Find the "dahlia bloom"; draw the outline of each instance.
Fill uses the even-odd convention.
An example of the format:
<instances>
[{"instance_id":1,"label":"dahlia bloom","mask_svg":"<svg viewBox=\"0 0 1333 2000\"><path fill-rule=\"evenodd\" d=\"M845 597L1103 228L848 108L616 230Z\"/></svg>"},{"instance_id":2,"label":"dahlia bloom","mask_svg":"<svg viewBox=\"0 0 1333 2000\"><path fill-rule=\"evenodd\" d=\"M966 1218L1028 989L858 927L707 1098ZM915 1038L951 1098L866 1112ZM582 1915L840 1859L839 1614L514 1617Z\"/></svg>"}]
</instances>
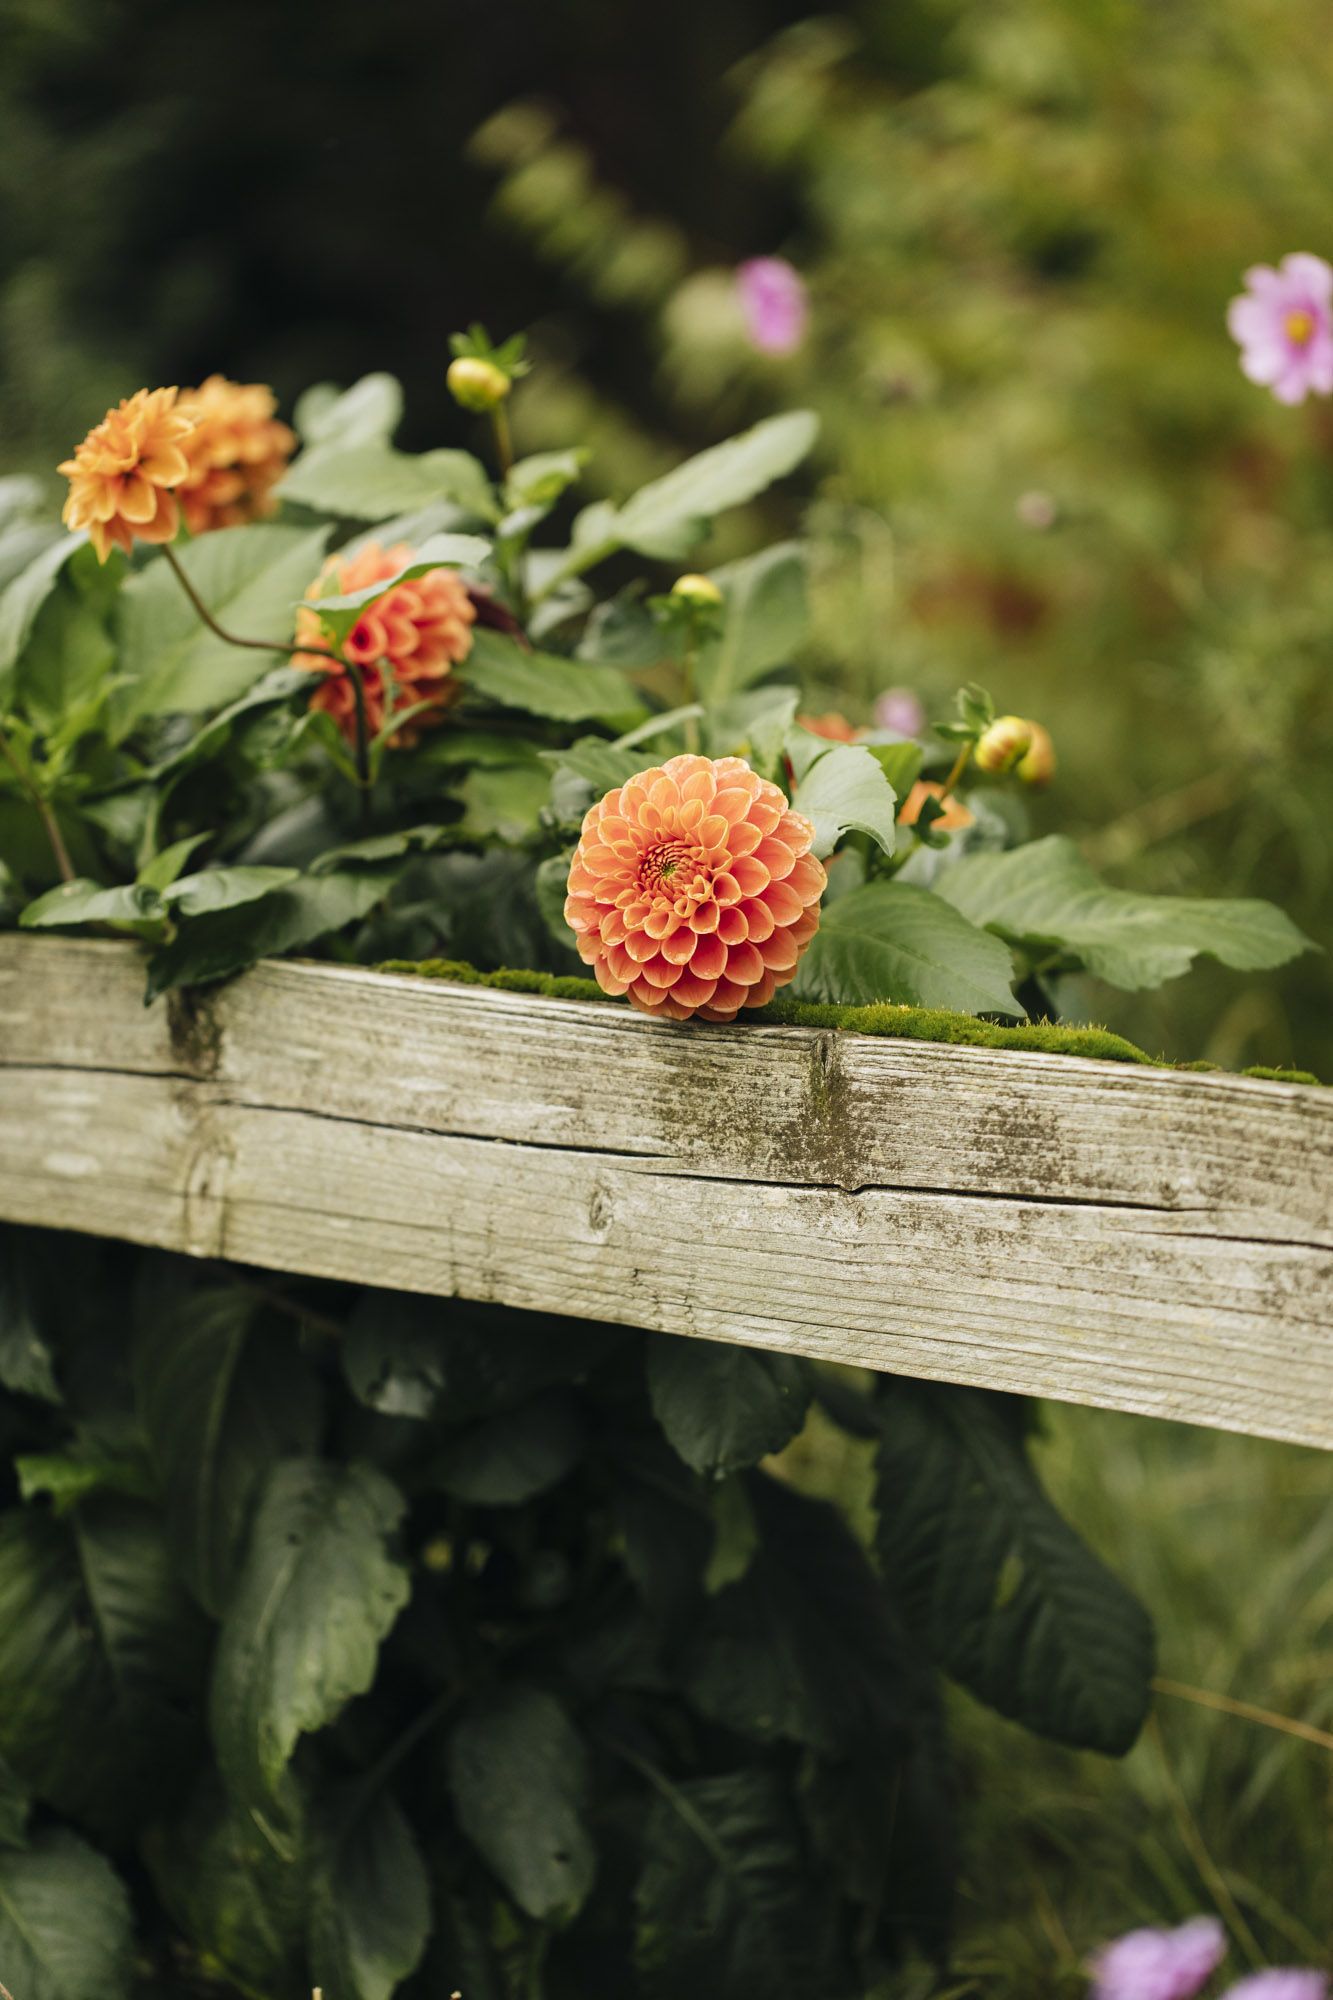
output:
<instances>
[{"instance_id":1,"label":"dahlia bloom","mask_svg":"<svg viewBox=\"0 0 1333 2000\"><path fill-rule=\"evenodd\" d=\"M458 690L451 680L452 667L468 657L476 612L465 586L452 569L440 568L396 585L366 605L340 647L345 657L360 667L369 734L380 733L391 705L398 710L429 701L432 713L418 715L392 739L396 748L411 744L424 726L439 720ZM354 592L392 577L413 561L413 550L404 543L385 549L372 542L350 557L334 556L306 592L307 599ZM323 676L310 705L330 713L350 742L356 737L356 703L351 678L343 667L319 654L296 653L291 665ZM324 644L318 613L303 606L297 611L297 641Z\"/></svg>"},{"instance_id":2,"label":"dahlia bloom","mask_svg":"<svg viewBox=\"0 0 1333 2000\"><path fill-rule=\"evenodd\" d=\"M1244 273L1248 291L1231 301L1227 317L1229 330L1241 348L1241 369L1250 381L1270 387L1275 398L1285 404L1299 404L1310 391L1325 395L1333 391L1333 268L1323 259L1303 252L1286 256L1278 270L1261 264Z\"/></svg>"},{"instance_id":3,"label":"dahlia bloom","mask_svg":"<svg viewBox=\"0 0 1333 2000\"><path fill-rule=\"evenodd\" d=\"M189 530L194 534L245 523L274 511L271 490L281 477L296 442L294 433L275 417L276 401L270 389L260 384L241 385L215 373L198 388L182 392L177 408L193 420L193 428L182 444L190 468L178 496Z\"/></svg>"},{"instance_id":4,"label":"dahlia bloom","mask_svg":"<svg viewBox=\"0 0 1333 2000\"><path fill-rule=\"evenodd\" d=\"M808 732L834 742L855 743L859 732L846 718L834 710L816 716L800 714L797 718L798 725Z\"/></svg>"},{"instance_id":5,"label":"dahlia bloom","mask_svg":"<svg viewBox=\"0 0 1333 2000\"><path fill-rule=\"evenodd\" d=\"M1321 1972L1301 1969L1273 1969L1247 1977L1226 1992L1223 2000L1328 2000L1329 1978Z\"/></svg>"},{"instance_id":6,"label":"dahlia bloom","mask_svg":"<svg viewBox=\"0 0 1333 2000\"><path fill-rule=\"evenodd\" d=\"M743 759L685 754L635 775L589 810L571 866L564 915L576 935L578 951L608 995L627 995L638 1008L679 1019L733 1020L741 1008L762 1006L794 976L799 958L817 929L826 870L810 852L815 832L809 821L791 809L778 787L754 773Z\"/></svg>"},{"instance_id":7,"label":"dahlia bloom","mask_svg":"<svg viewBox=\"0 0 1333 2000\"><path fill-rule=\"evenodd\" d=\"M749 342L760 352L783 356L796 350L804 339L808 317L808 297L804 282L790 262L778 257L758 257L742 263L735 273Z\"/></svg>"},{"instance_id":8,"label":"dahlia bloom","mask_svg":"<svg viewBox=\"0 0 1333 2000\"><path fill-rule=\"evenodd\" d=\"M100 562L105 562L113 545L129 553L135 540L159 544L173 540L179 526L179 507L173 490L186 480L191 468L183 446L194 425L177 407L177 389L139 390L108 413L58 469L71 482L62 517L71 530L86 529Z\"/></svg>"},{"instance_id":9,"label":"dahlia bloom","mask_svg":"<svg viewBox=\"0 0 1333 2000\"><path fill-rule=\"evenodd\" d=\"M1140 1929L1125 1935L1103 1949L1092 1962L1093 1987L1088 2000L1191 2000L1202 1988L1225 1955L1227 1944L1224 1928L1215 1917L1197 1917L1174 1930Z\"/></svg>"},{"instance_id":10,"label":"dahlia bloom","mask_svg":"<svg viewBox=\"0 0 1333 2000\"><path fill-rule=\"evenodd\" d=\"M931 798L940 799L944 793L944 786L940 781L918 780L911 787L899 811L898 817L900 824L908 827L915 825L926 802ZM932 823L933 830L948 832L964 829L975 824L974 815L951 794L945 801L943 811Z\"/></svg>"}]
</instances>

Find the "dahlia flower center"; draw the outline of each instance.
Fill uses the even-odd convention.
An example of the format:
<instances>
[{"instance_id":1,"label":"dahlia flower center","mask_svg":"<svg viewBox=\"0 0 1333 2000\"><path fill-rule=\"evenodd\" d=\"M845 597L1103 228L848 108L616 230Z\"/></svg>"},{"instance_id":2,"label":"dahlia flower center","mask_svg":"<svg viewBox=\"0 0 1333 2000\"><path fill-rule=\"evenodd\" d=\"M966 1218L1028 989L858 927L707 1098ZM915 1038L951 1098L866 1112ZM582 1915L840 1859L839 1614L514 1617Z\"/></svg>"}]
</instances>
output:
<instances>
[{"instance_id":1,"label":"dahlia flower center","mask_svg":"<svg viewBox=\"0 0 1333 2000\"><path fill-rule=\"evenodd\" d=\"M640 892L651 897L661 896L671 901L682 896L696 902L703 899L709 891L711 878L705 866L702 850L680 839L669 839L646 852L641 860L638 879Z\"/></svg>"},{"instance_id":2,"label":"dahlia flower center","mask_svg":"<svg viewBox=\"0 0 1333 2000\"><path fill-rule=\"evenodd\" d=\"M1307 345L1315 332L1315 317L1310 311L1303 309L1293 309L1286 314L1284 321L1284 330L1288 338L1294 345L1301 346Z\"/></svg>"}]
</instances>

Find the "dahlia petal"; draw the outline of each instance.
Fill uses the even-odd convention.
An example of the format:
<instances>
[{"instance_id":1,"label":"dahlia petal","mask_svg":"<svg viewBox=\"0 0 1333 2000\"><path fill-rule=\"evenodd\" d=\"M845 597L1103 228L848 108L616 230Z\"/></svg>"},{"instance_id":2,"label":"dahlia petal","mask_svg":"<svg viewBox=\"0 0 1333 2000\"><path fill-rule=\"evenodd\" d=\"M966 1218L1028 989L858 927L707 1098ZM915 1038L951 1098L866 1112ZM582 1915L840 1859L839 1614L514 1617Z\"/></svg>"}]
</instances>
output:
<instances>
[{"instance_id":1,"label":"dahlia petal","mask_svg":"<svg viewBox=\"0 0 1333 2000\"><path fill-rule=\"evenodd\" d=\"M770 881L769 871L756 856L741 855L733 859L729 873L739 885L744 896L756 896L768 886Z\"/></svg>"},{"instance_id":2,"label":"dahlia petal","mask_svg":"<svg viewBox=\"0 0 1333 2000\"><path fill-rule=\"evenodd\" d=\"M742 907L737 905L732 905L720 910L716 935L724 945L734 945L745 941L749 936L749 926Z\"/></svg>"},{"instance_id":3,"label":"dahlia petal","mask_svg":"<svg viewBox=\"0 0 1333 2000\"><path fill-rule=\"evenodd\" d=\"M772 837L762 840L753 857L765 868L771 881L778 882L790 877L798 861L794 850L784 842Z\"/></svg>"},{"instance_id":4,"label":"dahlia petal","mask_svg":"<svg viewBox=\"0 0 1333 2000\"><path fill-rule=\"evenodd\" d=\"M671 990L673 997L678 1003L692 1007L698 1007L711 1003L719 983L715 979L699 977L691 967L687 967Z\"/></svg>"},{"instance_id":5,"label":"dahlia petal","mask_svg":"<svg viewBox=\"0 0 1333 2000\"><path fill-rule=\"evenodd\" d=\"M755 1008L767 1005L781 982L773 970L767 968L761 979L752 986L745 1004L749 1008Z\"/></svg>"},{"instance_id":6,"label":"dahlia petal","mask_svg":"<svg viewBox=\"0 0 1333 2000\"><path fill-rule=\"evenodd\" d=\"M804 815L793 811L788 811L783 814L776 831L779 838L798 856L808 851L814 840L814 826Z\"/></svg>"},{"instance_id":7,"label":"dahlia petal","mask_svg":"<svg viewBox=\"0 0 1333 2000\"><path fill-rule=\"evenodd\" d=\"M768 910L775 924L788 925L795 922L802 914L805 906L801 896L791 882L786 880L769 883L758 900Z\"/></svg>"},{"instance_id":8,"label":"dahlia petal","mask_svg":"<svg viewBox=\"0 0 1333 2000\"><path fill-rule=\"evenodd\" d=\"M747 927L747 934L753 942L760 943L772 934L775 924L774 914L764 900L751 899L738 906L736 913L744 917Z\"/></svg>"},{"instance_id":9,"label":"dahlia petal","mask_svg":"<svg viewBox=\"0 0 1333 2000\"><path fill-rule=\"evenodd\" d=\"M679 787L683 802L697 801L707 808L714 796L715 786L711 772L701 770L685 778Z\"/></svg>"},{"instance_id":10,"label":"dahlia petal","mask_svg":"<svg viewBox=\"0 0 1333 2000\"><path fill-rule=\"evenodd\" d=\"M713 892L716 902L720 905L733 904L741 900L743 893L741 885L734 875L724 868L713 876Z\"/></svg>"},{"instance_id":11,"label":"dahlia petal","mask_svg":"<svg viewBox=\"0 0 1333 2000\"><path fill-rule=\"evenodd\" d=\"M597 961L594 965L594 972L597 982L603 991L612 997L623 997L629 989L627 984L615 978L608 969L604 961Z\"/></svg>"},{"instance_id":12,"label":"dahlia petal","mask_svg":"<svg viewBox=\"0 0 1333 2000\"><path fill-rule=\"evenodd\" d=\"M728 1009L733 1015L743 1005L749 990L747 986L724 977L717 981L708 1003L720 1009Z\"/></svg>"},{"instance_id":13,"label":"dahlia petal","mask_svg":"<svg viewBox=\"0 0 1333 2000\"><path fill-rule=\"evenodd\" d=\"M728 848L733 858L752 855L755 851L763 838L759 828L747 819L732 825L727 840Z\"/></svg>"},{"instance_id":14,"label":"dahlia petal","mask_svg":"<svg viewBox=\"0 0 1333 2000\"><path fill-rule=\"evenodd\" d=\"M702 979L717 979L727 970L728 954L727 948L721 938L715 934L693 940L692 955L689 961L690 967L696 976Z\"/></svg>"},{"instance_id":15,"label":"dahlia petal","mask_svg":"<svg viewBox=\"0 0 1333 2000\"><path fill-rule=\"evenodd\" d=\"M672 963L693 963L701 941L688 926L685 925L663 939L661 946L662 955Z\"/></svg>"},{"instance_id":16,"label":"dahlia petal","mask_svg":"<svg viewBox=\"0 0 1333 2000\"><path fill-rule=\"evenodd\" d=\"M790 971L794 969L800 955L800 949L790 929L778 928L757 947L765 967L771 971Z\"/></svg>"},{"instance_id":17,"label":"dahlia petal","mask_svg":"<svg viewBox=\"0 0 1333 2000\"><path fill-rule=\"evenodd\" d=\"M765 962L758 949L751 943L747 941L729 948L725 974L727 979L748 988L763 976Z\"/></svg>"},{"instance_id":18,"label":"dahlia petal","mask_svg":"<svg viewBox=\"0 0 1333 2000\"><path fill-rule=\"evenodd\" d=\"M135 525L151 521L156 514L158 489L147 479L136 473L127 475L116 500L116 509L125 521Z\"/></svg>"},{"instance_id":19,"label":"dahlia petal","mask_svg":"<svg viewBox=\"0 0 1333 2000\"><path fill-rule=\"evenodd\" d=\"M718 790L713 801L713 812L729 824L741 821L746 818L753 803L752 795L741 786Z\"/></svg>"},{"instance_id":20,"label":"dahlia petal","mask_svg":"<svg viewBox=\"0 0 1333 2000\"><path fill-rule=\"evenodd\" d=\"M752 804L747 815L750 822L758 827L763 835L771 835L779 825L785 809L785 805L774 786L773 791L779 803L773 803L766 798L760 798Z\"/></svg>"},{"instance_id":21,"label":"dahlia petal","mask_svg":"<svg viewBox=\"0 0 1333 2000\"><path fill-rule=\"evenodd\" d=\"M719 912L717 903L711 900L700 905L687 920L691 929L698 934L705 934L718 930Z\"/></svg>"},{"instance_id":22,"label":"dahlia petal","mask_svg":"<svg viewBox=\"0 0 1333 2000\"><path fill-rule=\"evenodd\" d=\"M695 834L695 838L700 846L706 850L721 848L727 837L729 830L729 822L721 815L715 812L703 818Z\"/></svg>"},{"instance_id":23,"label":"dahlia petal","mask_svg":"<svg viewBox=\"0 0 1333 2000\"><path fill-rule=\"evenodd\" d=\"M804 855L797 861L788 880L805 905L817 901L822 895L827 884L827 876L823 865L811 855Z\"/></svg>"},{"instance_id":24,"label":"dahlia petal","mask_svg":"<svg viewBox=\"0 0 1333 2000\"><path fill-rule=\"evenodd\" d=\"M640 965L655 955L658 943L642 929L630 929L624 941L624 949L632 960Z\"/></svg>"},{"instance_id":25,"label":"dahlia petal","mask_svg":"<svg viewBox=\"0 0 1333 2000\"><path fill-rule=\"evenodd\" d=\"M666 907L653 910L645 922L644 928L646 935L655 940L663 940L675 926L674 912Z\"/></svg>"},{"instance_id":26,"label":"dahlia petal","mask_svg":"<svg viewBox=\"0 0 1333 2000\"><path fill-rule=\"evenodd\" d=\"M644 963L641 969L641 976L657 989L667 989L677 983L682 975L684 967L669 961L659 953L655 957Z\"/></svg>"}]
</instances>

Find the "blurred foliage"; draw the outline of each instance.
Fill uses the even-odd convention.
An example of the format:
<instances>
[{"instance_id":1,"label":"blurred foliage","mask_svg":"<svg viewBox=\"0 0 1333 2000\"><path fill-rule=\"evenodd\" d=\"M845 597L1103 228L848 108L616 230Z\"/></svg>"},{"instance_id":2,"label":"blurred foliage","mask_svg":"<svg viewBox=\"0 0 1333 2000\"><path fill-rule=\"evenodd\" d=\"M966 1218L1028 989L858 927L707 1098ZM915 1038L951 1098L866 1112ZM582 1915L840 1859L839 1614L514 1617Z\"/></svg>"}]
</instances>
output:
<instances>
[{"instance_id":1,"label":"blurred foliage","mask_svg":"<svg viewBox=\"0 0 1333 2000\"><path fill-rule=\"evenodd\" d=\"M774 363L747 350L729 265L681 267L681 240L666 221L627 214L547 108L520 102L485 123L472 151L499 175L494 214L548 266L582 283L591 313L637 305L640 337L682 428L721 426L790 399L817 406L824 420L823 469L810 523L823 551L816 670L857 721L886 684L914 684L936 708L960 676L983 677L1004 705L1044 717L1061 747L1061 775L1038 823L1080 828L1090 854L1135 888L1271 894L1324 941L1333 851L1326 829L1333 721L1328 672L1333 611L1333 416L1325 405L1283 411L1241 378L1222 316L1246 265L1296 248L1329 249L1320 165L1333 58L1318 0L1236 0L1145 9L1126 0L916 0L788 30L732 75L740 109L718 158L718 177L769 175L795 206L785 251L809 278L813 333L800 355ZM1261 988L1240 978L1142 1003L1126 1023L1147 1044L1221 1059L1333 1061L1328 961L1310 960ZM569 378L528 408L537 439L580 420L612 454L633 410ZM641 438L620 447L626 479L638 472Z\"/></svg>"}]
</instances>

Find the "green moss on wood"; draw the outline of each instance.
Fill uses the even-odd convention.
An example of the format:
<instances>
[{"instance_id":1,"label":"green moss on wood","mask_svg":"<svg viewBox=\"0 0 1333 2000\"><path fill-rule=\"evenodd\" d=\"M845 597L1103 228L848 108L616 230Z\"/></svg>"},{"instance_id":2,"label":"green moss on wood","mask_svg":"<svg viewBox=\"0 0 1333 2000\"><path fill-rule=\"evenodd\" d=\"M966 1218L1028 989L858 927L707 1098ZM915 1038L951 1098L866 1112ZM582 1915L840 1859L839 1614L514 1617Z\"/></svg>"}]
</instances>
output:
<instances>
[{"instance_id":1,"label":"green moss on wood","mask_svg":"<svg viewBox=\"0 0 1333 2000\"><path fill-rule=\"evenodd\" d=\"M965 1014L884 1002L866 1006L843 1006L804 1002L784 995L743 1018L749 1023L827 1029L940 1043L1065 1055L1168 1069L1213 1070L1217 1066L1204 1062L1174 1065L1150 1054L1108 1029L1046 1023L998 1025ZM569 1000L607 1002L610 997L591 979L504 968L487 974L462 961L429 959L421 961L390 960L376 968L383 972L446 980L454 983ZM1265 1080L1317 1084L1320 1080L1303 1070L1254 1067L1240 1073Z\"/></svg>"}]
</instances>

